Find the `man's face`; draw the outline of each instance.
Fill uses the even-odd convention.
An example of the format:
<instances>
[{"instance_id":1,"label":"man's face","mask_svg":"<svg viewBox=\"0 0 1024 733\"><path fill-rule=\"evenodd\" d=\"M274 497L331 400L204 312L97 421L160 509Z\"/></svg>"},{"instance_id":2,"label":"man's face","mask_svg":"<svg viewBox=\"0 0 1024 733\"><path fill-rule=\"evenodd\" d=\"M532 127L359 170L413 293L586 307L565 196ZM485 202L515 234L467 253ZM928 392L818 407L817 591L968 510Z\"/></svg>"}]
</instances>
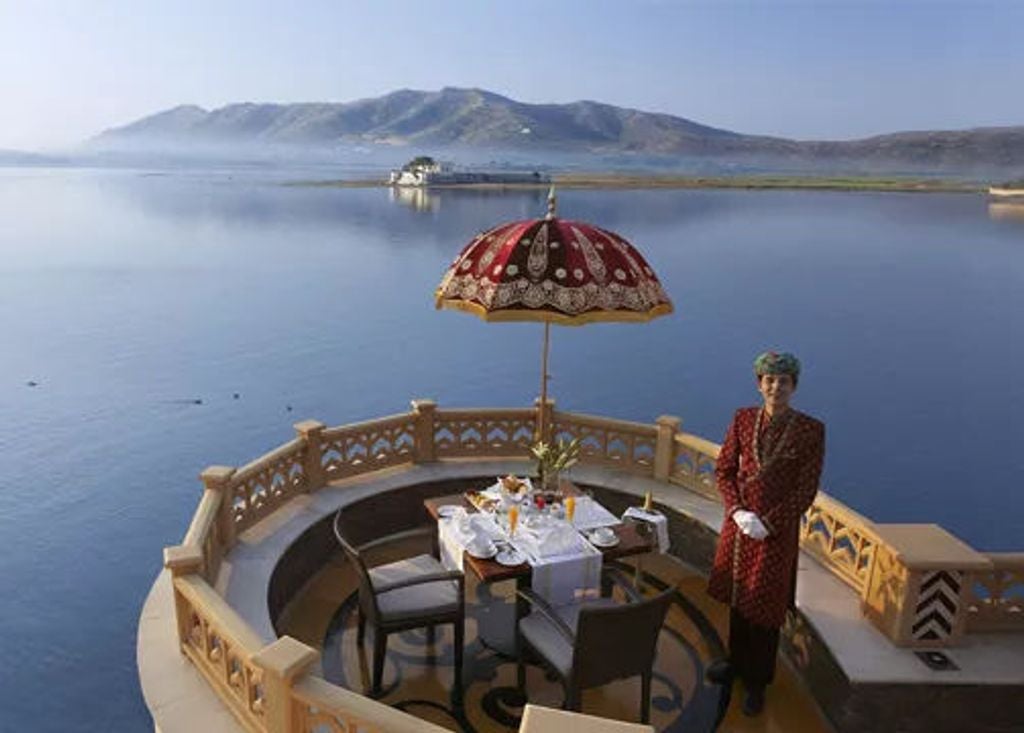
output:
<instances>
[{"instance_id":1,"label":"man's face","mask_svg":"<svg viewBox=\"0 0 1024 733\"><path fill-rule=\"evenodd\" d=\"M790 399L795 389L793 378L791 374L767 374L759 377L758 388L764 400L765 406L773 412L788 408Z\"/></svg>"}]
</instances>

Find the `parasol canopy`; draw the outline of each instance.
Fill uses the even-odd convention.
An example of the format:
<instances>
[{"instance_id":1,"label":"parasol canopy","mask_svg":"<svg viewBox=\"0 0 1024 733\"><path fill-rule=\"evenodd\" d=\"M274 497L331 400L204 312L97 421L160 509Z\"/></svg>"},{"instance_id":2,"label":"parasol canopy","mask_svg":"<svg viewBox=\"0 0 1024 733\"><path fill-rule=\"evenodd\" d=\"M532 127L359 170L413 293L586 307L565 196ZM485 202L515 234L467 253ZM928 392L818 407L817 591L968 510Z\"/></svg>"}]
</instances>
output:
<instances>
[{"instance_id":1,"label":"parasol canopy","mask_svg":"<svg viewBox=\"0 0 1024 733\"><path fill-rule=\"evenodd\" d=\"M596 321L646 321L672 312L673 308L657 277L642 255L620 235L583 222L561 219L554 216L554 195L549 197L549 214L543 218L502 224L475 237L451 264L436 292L436 307L468 311L487 321L541 321L566 325L579 325Z\"/></svg>"},{"instance_id":2,"label":"parasol canopy","mask_svg":"<svg viewBox=\"0 0 1024 733\"><path fill-rule=\"evenodd\" d=\"M505 223L477 235L452 262L435 293L436 307L468 311L487 321L541 321L546 324L542 356L540 437L545 438L543 416L547 402L549 333L550 323L574 326L594 322L645 322L673 311L673 307L660 282L643 256L623 236L583 222L556 218L554 189L548 196L548 212L543 218Z\"/></svg>"}]
</instances>

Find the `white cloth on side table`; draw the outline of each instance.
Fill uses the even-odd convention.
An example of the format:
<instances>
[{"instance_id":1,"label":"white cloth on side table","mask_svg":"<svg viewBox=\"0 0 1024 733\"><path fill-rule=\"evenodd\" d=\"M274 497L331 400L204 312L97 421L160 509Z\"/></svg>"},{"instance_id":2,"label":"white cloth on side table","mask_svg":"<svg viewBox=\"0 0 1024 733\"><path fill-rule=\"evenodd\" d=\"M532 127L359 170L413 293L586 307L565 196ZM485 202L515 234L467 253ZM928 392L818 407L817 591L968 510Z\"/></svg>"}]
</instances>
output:
<instances>
[{"instance_id":1,"label":"white cloth on side table","mask_svg":"<svg viewBox=\"0 0 1024 733\"><path fill-rule=\"evenodd\" d=\"M659 512L649 512L639 507L629 507L623 515L623 519L628 517L644 521L654 525L656 531L659 553L666 553L670 546L667 522L667 517L663 514Z\"/></svg>"}]
</instances>

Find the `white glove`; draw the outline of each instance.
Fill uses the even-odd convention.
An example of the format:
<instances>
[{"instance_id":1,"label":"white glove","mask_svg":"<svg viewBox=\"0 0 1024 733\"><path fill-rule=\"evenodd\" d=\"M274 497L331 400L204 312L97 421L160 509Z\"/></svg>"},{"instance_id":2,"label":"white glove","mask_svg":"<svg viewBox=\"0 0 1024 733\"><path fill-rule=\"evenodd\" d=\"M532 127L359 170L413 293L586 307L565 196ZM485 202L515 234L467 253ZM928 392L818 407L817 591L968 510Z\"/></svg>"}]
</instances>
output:
<instances>
[{"instance_id":1,"label":"white glove","mask_svg":"<svg viewBox=\"0 0 1024 733\"><path fill-rule=\"evenodd\" d=\"M758 516L752 512L745 510L736 510L732 515L732 519L737 525L741 532L745 535L759 541L765 539L768 535L768 530Z\"/></svg>"}]
</instances>

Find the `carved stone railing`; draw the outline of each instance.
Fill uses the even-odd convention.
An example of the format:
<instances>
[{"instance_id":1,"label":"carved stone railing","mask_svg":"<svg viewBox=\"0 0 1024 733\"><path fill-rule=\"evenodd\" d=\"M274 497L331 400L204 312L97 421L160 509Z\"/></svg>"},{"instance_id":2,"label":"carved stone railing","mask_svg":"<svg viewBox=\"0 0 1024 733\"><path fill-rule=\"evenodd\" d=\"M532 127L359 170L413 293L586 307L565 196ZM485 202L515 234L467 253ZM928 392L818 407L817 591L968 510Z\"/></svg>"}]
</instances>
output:
<instances>
[{"instance_id":1,"label":"carved stone railing","mask_svg":"<svg viewBox=\"0 0 1024 733\"><path fill-rule=\"evenodd\" d=\"M323 430L320 443L322 475L326 481L339 480L390 467L413 463L415 458L416 424L414 413L405 413L377 420Z\"/></svg>"},{"instance_id":2,"label":"carved stone railing","mask_svg":"<svg viewBox=\"0 0 1024 733\"><path fill-rule=\"evenodd\" d=\"M526 457L533 442L537 424L536 409L489 410L485 409L464 409L438 411L433 422L434 457L438 459L450 458L507 457Z\"/></svg>"},{"instance_id":3,"label":"carved stone railing","mask_svg":"<svg viewBox=\"0 0 1024 733\"><path fill-rule=\"evenodd\" d=\"M165 565L172 571L175 609L180 645L182 650L245 729L254 732L265 731L265 699L262 670L253 659L263 646L262 640L237 613L201 576L202 557L194 547L181 546L165 550Z\"/></svg>"},{"instance_id":4,"label":"carved stone railing","mask_svg":"<svg viewBox=\"0 0 1024 733\"><path fill-rule=\"evenodd\" d=\"M1003 630L1024 631L1024 553L988 553L987 557L992 562L992 570L974 573L968 578L967 625L969 631L984 631Z\"/></svg>"},{"instance_id":5,"label":"carved stone railing","mask_svg":"<svg viewBox=\"0 0 1024 733\"><path fill-rule=\"evenodd\" d=\"M213 465L201 474L205 489L182 545L165 549L165 566L172 572L180 646L247 731L430 731L442 729L328 683L310 672L318 653L288 636L265 645L214 589L221 561L241 533L297 495L383 469L448 459L530 459L529 447L538 431L539 408L438 410L433 401L417 400L409 413L330 429L315 420L298 423L297 438L241 468ZM875 523L821 492L801 522L800 546L860 595L863 612L897 644L933 646L956 643L966 632L1002 630L1024 632L1024 553L979 554L935 525L888 525ZM557 411L551 401L545 406L549 440L581 439L581 463L613 468L681 487L718 501L713 472L720 446L701 437L681 432L679 418L662 415L653 425Z\"/></svg>"},{"instance_id":6,"label":"carved stone railing","mask_svg":"<svg viewBox=\"0 0 1024 733\"><path fill-rule=\"evenodd\" d=\"M295 496L304 492L308 486L305 467L306 445L302 439L296 438L239 469L231 476L229 488L231 514L235 525L235 533L243 531L268 515Z\"/></svg>"},{"instance_id":7,"label":"carved stone railing","mask_svg":"<svg viewBox=\"0 0 1024 733\"><path fill-rule=\"evenodd\" d=\"M668 478L671 483L678 484L704 496L719 501L719 496L715 487L714 470L719 451L718 445L697 436L683 433L678 433L673 436L673 449Z\"/></svg>"},{"instance_id":8,"label":"carved stone railing","mask_svg":"<svg viewBox=\"0 0 1024 733\"><path fill-rule=\"evenodd\" d=\"M410 716L395 709L376 703L357 693L341 688L315 676L308 676L294 686L292 693L293 714L296 722L296 733L414 733L450 733L447 729L421 719Z\"/></svg>"},{"instance_id":9,"label":"carved stone railing","mask_svg":"<svg viewBox=\"0 0 1024 733\"><path fill-rule=\"evenodd\" d=\"M826 494L820 492L811 507L803 517L800 534L802 550L815 556L823 564L860 594L864 593L867 586L878 540L872 522Z\"/></svg>"},{"instance_id":10,"label":"carved stone railing","mask_svg":"<svg viewBox=\"0 0 1024 733\"><path fill-rule=\"evenodd\" d=\"M619 469L644 476L653 476L658 432L657 427L640 423L596 417L575 413L553 412L552 435L555 440L580 440L580 462Z\"/></svg>"},{"instance_id":11,"label":"carved stone railing","mask_svg":"<svg viewBox=\"0 0 1024 733\"><path fill-rule=\"evenodd\" d=\"M220 528L219 515L223 495L217 490L206 489L183 541L182 545L200 548L202 555L202 576L211 584L215 582L225 548Z\"/></svg>"}]
</instances>

